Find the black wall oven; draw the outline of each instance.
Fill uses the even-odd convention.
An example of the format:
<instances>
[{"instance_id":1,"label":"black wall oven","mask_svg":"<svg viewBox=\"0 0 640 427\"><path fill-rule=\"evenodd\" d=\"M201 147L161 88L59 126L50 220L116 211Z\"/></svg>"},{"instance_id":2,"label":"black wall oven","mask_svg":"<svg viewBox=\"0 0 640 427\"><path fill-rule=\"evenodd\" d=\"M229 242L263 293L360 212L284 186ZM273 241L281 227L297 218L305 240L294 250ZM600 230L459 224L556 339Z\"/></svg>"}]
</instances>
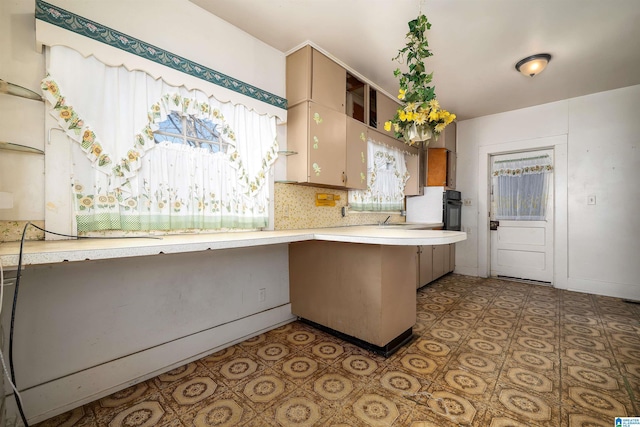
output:
<instances>
[{"instance_id":1,"label":"black wall oven","mask_svg":"<svg viewBox=\"0 0 640 427\"><path fill-rule=\"evenodd\" d=\"M461 218L462 204L461 194L459 191L451 190L446 190L443 194L443 215L444 229L447 230L461 231Z\"/></svg>"}]
</instances>

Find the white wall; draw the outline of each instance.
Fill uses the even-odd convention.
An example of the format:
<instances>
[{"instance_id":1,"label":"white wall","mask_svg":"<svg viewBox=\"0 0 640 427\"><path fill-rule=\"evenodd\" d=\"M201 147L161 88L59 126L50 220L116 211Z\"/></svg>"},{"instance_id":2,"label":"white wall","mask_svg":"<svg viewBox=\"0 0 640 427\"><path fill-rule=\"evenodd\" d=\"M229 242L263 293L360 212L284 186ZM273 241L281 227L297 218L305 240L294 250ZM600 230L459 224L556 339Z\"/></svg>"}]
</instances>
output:
<instances>
[{"instance_id":1,"label":"white wall","mask_svg":"<svg viewBox=\"0 0 640 427\"><path fill-rule=\"evenodd\" d=\"M136 383L293 320L289 299L288 244L129 258L29 266L23 271L15 323L14 346L15 373L29 423L38 422ZM2 310L2 323L6 334L10 321L13 286L7 289ZM16 412L12 396L7 400L10 418ZM259 297L262 288L265 295L264 301Z\"/></svg>"},{"instance_id":2,"label":"white wall","mask_svg":"<svg viewBox=\"0 0 640 427\"><path fill-rule=\"evenodd\" d=\"M640 207L640 199L637 184L640 180L640 121L636 118L640 107L640 86L633 86L582 97L464 121L458 122L458 166L457 187L466 198L472 198L472 207L463 207L462 225L469 233L468 240L457 244L456 271L465 274L486 275L482 255L488 228L487 212L478 212L486 201L486 194L482 194L479 172L486 164L486 153L510 149L524 145L544 147L550 137L565 136L567 143L566 177L563 200L556 200L556 207L566 205L567 220L564 224L556 222L556 240L566 240L565 265L555 265L556 271L566 271L566 277L558 277L570 290L630 298L640 300L640 284L636 281L640 274L640 265L637 261L640 253L640 217L636 214ZM587 205L588 195L596 195L597 205Z\"/></svg>"},{"instance_id":3,"label":"white wall","mask_svg":"<svg viewBox=\"0 0 640 427\"><path fill-rule=\"evenodd\" d=\"M44 57L35 51L34 13L35 1L1 0L0 5L0 79L19 85L40 94L40 81L44 75ZM44 220L44 156L37 154L0 150L0 192L11 192L14 199L13 209L0 209L0 220ZM40 149L44 149L44 103L0 93L0 141L23 145Z\"/></svg>"}]
</instances>

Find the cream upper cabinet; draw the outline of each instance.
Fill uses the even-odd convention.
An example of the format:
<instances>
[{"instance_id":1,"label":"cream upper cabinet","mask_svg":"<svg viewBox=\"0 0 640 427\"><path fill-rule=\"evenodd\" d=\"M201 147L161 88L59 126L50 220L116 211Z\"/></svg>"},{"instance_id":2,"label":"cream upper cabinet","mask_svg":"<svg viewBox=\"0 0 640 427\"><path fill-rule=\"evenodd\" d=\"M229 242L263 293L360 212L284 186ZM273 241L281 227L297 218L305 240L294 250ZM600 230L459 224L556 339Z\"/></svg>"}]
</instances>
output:
<instances>
[{"instance_id":1,"label":"cream upper cabinet","mask_svg":"<svg viewBox=\"0 0 640 427\"><path fill-rule=\"evenodd\" d=\"M376 112L377 118L376 127L379 131L384 133L390 136L394 137L394 133L393 129L390 131L384 131L384 125L386 121L390 121L395 115L400 105L392 99L379 92L376 95L377 106L376 107Z\"/></svg>"},{"instance_id":2,"label":"cream upper cabinet","mask_svg":"<svg viewBox=\"0 0 640 427\"><path fill-rule=\"evenodd\" d=\"M405 155L405 159L407 167L409 174L409 178L405 185L405 196L413 196L421 194L420 189L420 183L419 174L420 170L419 165L419 155Z\"/></svg>"},{"instance_id":3,"label":"cream upper cabinet","mask_svg":"<svg viewBox=\"0 0 640 427\"><path fill-rule=\"evenodd\" d=\"M287 180L302 183L307 183L339 187L345 187L347 178L346 161L347 150L346 145L346 116L330 108L311 102L305 102L288 109L288 122L287 137L288 149L298 153L288 157L287 170Z\"/></svg>"},{"instance_id":4,"label":"cream upper cabinet","mask_svg":"<svg viewBox=\"0 0 640 427\"><path fill-rule=\"evenodd\" d=\"M346 167L346 180L345 184L347 188L364 190L367 186L367 149L368 127L363 123L350 117L346 117Z\"/></svg>"},{"instance_id":5,"label":"cream upper cabinet","mask_svg":"<svg viewBox=\"0 0 640 427\"><path fill-rule=\"evenodd\" d=\"M301 102L309 100L339 112L345 113L347 71L344 68L310 46L305 46L287 57L286 64L286 82L287 98L289 107L295 106Z\"/></svg>"}]
</instances>

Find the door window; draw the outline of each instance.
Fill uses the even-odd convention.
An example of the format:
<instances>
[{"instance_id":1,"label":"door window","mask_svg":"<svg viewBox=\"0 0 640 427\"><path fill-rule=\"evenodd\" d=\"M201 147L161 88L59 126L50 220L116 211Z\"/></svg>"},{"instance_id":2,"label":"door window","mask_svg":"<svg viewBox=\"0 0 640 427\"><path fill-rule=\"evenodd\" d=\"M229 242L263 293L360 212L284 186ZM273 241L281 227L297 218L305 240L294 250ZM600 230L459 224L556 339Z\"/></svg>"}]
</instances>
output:
<instances>
[{"instance_id":1,"label":"door window","mask_svg":"<svg viewBox=\"0 0 640 427\"><path fill-rule=\"evenodd\" d=\"M502 220L537 221L545 220L550 176L553 169L552 158L548 155L530 157L506 160L494 160L492 167L492 184L495 219Z\"/></svg>"}]
</instances>

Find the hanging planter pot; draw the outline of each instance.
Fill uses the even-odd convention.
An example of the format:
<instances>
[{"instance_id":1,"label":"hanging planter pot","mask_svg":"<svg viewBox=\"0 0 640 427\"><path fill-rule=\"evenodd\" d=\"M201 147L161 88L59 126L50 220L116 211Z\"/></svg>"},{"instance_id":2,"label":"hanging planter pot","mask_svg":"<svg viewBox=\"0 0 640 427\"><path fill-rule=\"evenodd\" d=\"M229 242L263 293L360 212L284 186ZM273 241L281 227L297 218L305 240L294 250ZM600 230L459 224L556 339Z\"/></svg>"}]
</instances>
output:
<instances>
[{"instance_id":1,"label":"hanging planter pot","mask_svg":"<svg viewBox=\"0 0 640 427\"><path fill-rule=\"evenodd\" d=\"M425 126L418 127L414 122L408 130L407 134L408 140L416 142L423 142L424 146L428 145L429 141L433 135L431 129Z\"/></svg>"}]
</instances>

